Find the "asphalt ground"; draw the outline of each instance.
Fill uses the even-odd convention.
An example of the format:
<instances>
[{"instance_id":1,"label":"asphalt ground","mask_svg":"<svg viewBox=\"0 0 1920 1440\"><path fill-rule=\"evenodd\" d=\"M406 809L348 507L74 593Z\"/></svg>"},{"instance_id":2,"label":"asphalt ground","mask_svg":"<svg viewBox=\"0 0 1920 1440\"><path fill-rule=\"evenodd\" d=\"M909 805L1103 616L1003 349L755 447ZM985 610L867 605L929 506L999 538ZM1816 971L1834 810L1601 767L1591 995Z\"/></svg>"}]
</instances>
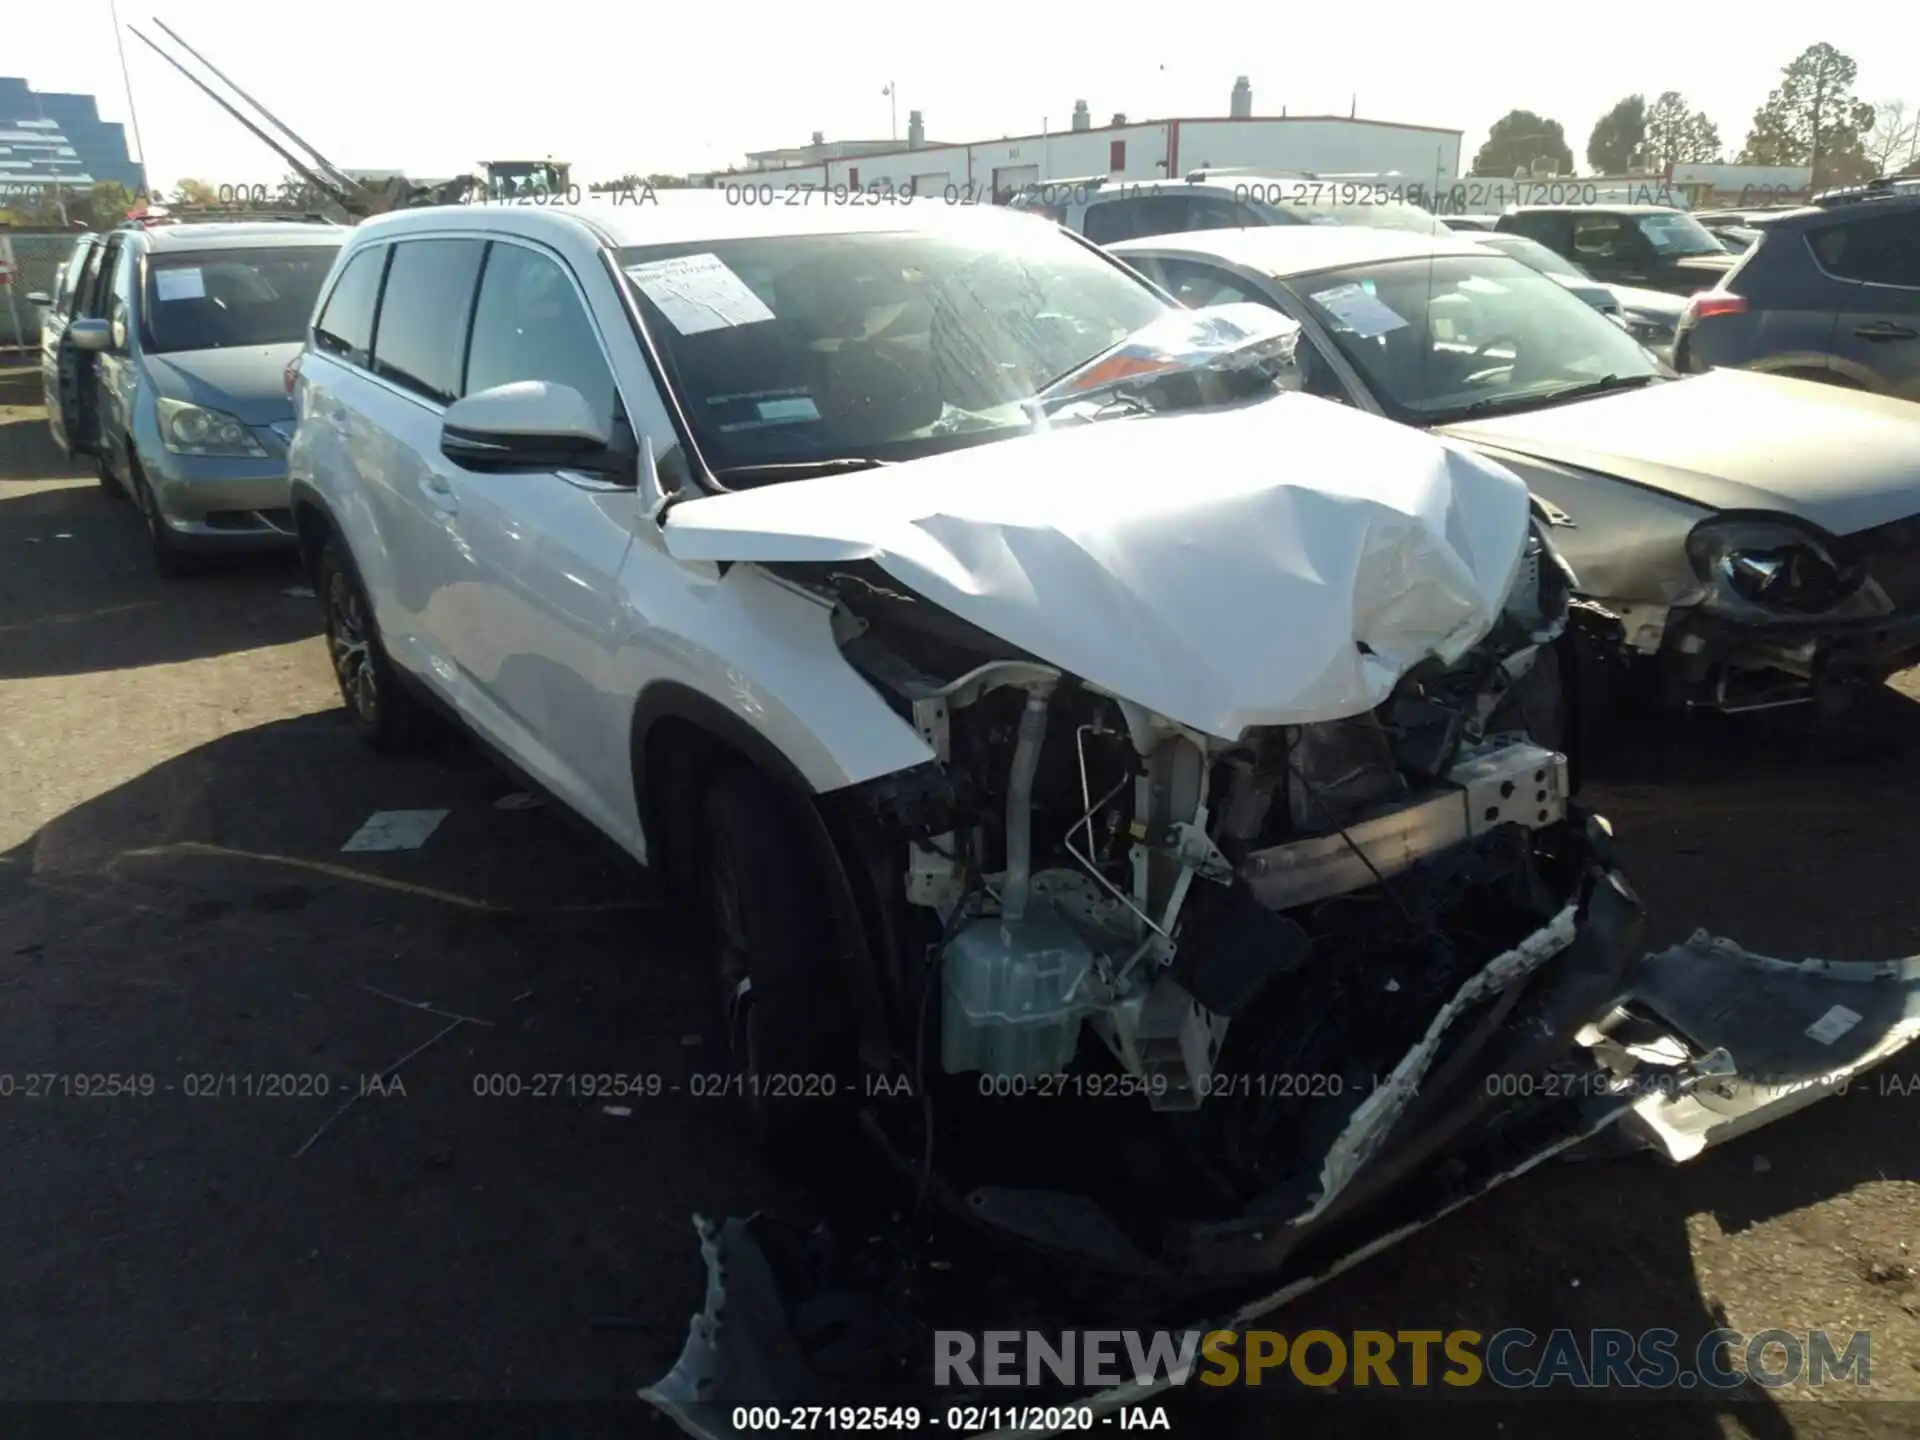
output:
<instances>
[{"instance_id":1,"label":"asphalt ground","mask_svg":"<svg viewBox=\"0 0 1920 1440\"><path fill-rule=\"evenodd\" d=\"M0 371L0 1089L0 1372L0 1400L621 1401L677 1355L704 1281L690 1219L774 1207L804 1218L890 1203L885 1180L853 1172L774 1180L754 1159L730 1102L692 1094L721 1065L704 966L634 867L604 841L546 807L520 808L515 785L457 740L405 761L376 758L348 731L318 637L319 612L291 561L258 560L175 583L153 575L133 508L51 450L32 371ZM1507 1435L1855 1436L1920 1434L1920 1328L1911 1245L1920 1244L1920 1060L1900 1060L1865 1084L1681 1168L1646 1160L1554 1166L1526 1176L1274 1318L1284 1329L1645 1328L1870 1332L1872 1384L1642 1403L1627 1417L1567 1391L1472 1428ZM1873 958L1920 953L1915 814L1920 795L1920 685L1910 675L1831 729L1787 715L1664 727L1592 783L1665 944L1703 925L1769 955ZM1248 1390L1177 1402L1174 1428L1188 1435L1424 1433L1467 1403L1429 1395L1405 1410L1287 1411ZM343 854L342 845L375 810L448 811L420 849ZM662 1076L660 1096L619 1100L536 1076Z\"/></svg>"}]
</instances>

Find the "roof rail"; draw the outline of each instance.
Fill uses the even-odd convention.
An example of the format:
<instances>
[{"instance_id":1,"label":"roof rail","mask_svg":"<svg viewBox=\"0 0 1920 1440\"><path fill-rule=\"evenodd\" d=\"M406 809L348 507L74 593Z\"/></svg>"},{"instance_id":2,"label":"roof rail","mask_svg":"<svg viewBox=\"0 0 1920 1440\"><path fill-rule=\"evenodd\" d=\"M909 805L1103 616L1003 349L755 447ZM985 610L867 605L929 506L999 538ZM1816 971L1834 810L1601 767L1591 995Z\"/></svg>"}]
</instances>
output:
<instances>
[{"instance_id":1,"label":"roof rail","mask_svg":"<svg viewBox=\"0 0 1920 1440\"><path fill-rule=\"evenodd\" d=\"M1900 196L1920 194L1920 175L1908 176L1890 176L1882 175L1863 183L1831 188L1811 197L1810 204L1822 207Z\"/></svg>"},{"instance_id":2,"label":"roof rail","mask_svg":"<svg viewBox=\"0 0 1920 1440\"><path fill-rule=\"evenodd\" d=\"M1270 166L1251 166L1229 167L1212 166L1196 168L1188 172L1185 177L1187 183L1200 183L1214 176L1261 176L1313 180L1322 178L1313 172Z\"/></svg>"},{"instance_id":3,"label":"roof rail","mask_svg":"<svg viewBox=\"0 0 1920 1440\"><path fill-rule=\"evenodd\" d=\"M1097 188L1107 183L1112 177L1107 174L1079 177L1066 177L1028 182L1015 190L1014 194L1071 187L1090 189Z\"/></svg>"}]
</instances>

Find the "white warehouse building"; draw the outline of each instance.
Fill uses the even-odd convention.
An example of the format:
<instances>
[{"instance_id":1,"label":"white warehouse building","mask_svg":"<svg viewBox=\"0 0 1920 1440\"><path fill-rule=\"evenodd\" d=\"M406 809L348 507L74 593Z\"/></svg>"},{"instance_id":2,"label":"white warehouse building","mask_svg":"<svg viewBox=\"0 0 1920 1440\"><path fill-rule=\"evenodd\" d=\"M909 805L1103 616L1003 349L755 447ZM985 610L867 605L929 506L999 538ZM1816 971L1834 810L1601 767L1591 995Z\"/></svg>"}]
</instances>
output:
<instances>
[{"instance_id":1,"label":"white warehouse building","mask_svg":"<svg viewBox=\"0 0 1920 1440\"><path fill-rule=\"evenodd\" d=\"M1459 176L1462 131L1346 117L1253 117L1251 84L1242 76L1234 87L1229 116L1131 121L1117 113L1106 127L1093 127L1085 101L1077 102L1070 125L1062 130L965 143L928 143L920 111L910 112L907 143L867 141L826 142L817 132L811 145L749 154L746 169L700 177L709 185L875 190L1002 200L1022 185L1102 176L1122 181L1173 178L1202 167L1279 169L1328 176L1394 176L1432 192L1451 185Z\"/></svg>"}]
</instances>

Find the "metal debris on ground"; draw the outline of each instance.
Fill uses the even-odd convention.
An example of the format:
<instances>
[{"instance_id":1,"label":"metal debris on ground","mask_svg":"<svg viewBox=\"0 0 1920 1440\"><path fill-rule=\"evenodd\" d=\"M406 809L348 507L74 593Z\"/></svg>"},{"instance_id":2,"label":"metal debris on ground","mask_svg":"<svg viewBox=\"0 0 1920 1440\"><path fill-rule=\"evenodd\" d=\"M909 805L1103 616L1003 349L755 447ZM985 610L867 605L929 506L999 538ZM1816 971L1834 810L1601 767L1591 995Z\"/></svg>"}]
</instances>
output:
<instances>
[{"instance_id":1,"label":"metal debris on ground","mask_svg":"<svg viewBox=\"0 0 1920 1440\"><path fill-rule=\"evenodd\" d=\"M346 1100L325 1118L312 1134L304 1141L291 1158L299 1159L369 1090L376 1091L398 1071L404 1064L468 1022L464 1019L454 1019L428 1039L386 1066L370 1080L363 1079L360 1088L348 1096Z\"/></svg>"},{"instance_id":2,"label":"metal debris on ground","mask_svg":"<svg viewBox=\"0 0 1920 1440\"><path fill-rule=\"evenodd\" d=\"M447 809L430 810L390 810L374 812L341 848L343 853L419 849L450 813Z\"/></svg>"},{"instance_id":3,"label":"metal debris on ground","mask_svg":"<svg viewBox=\"0 0 1920 1440\"><path fill-rule=\"evenodd\" d=\"M361 987L366 992L404 1006L430 1013L445 1019L456 1020L493 1029L493 1022L440 1008L428 1002L412 1000L391 993L374 986L363 983Z\"/></svg>"},{"instance_id":4,"label":"metal debris on ground","mask_svg":"<svg viewBox=\"0 0 1920 1440\"><path fill-rule=\"evenodd\" d=\"M363 988L378 997L448 1019L448 1023L433 1035L386 1066L368 1081L364 1077L359 1087L331 1112L293 1154L292 1158L299 1159L366 1093L378 1093L403 1065L462 1026L468 1024L492 1028L492 1021L440 1010L424 1003L405 999L364 984Z\"/></svg>"}]
</instances>

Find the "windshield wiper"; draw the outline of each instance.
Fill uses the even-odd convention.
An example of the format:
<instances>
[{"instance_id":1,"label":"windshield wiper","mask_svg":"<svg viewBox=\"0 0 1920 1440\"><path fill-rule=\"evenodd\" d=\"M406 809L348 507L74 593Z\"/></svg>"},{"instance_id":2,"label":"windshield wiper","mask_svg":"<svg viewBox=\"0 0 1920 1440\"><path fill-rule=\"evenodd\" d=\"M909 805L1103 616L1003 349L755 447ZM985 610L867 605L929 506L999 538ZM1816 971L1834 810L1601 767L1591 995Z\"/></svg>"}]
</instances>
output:
<instances>
[{"instance_id":1,"label":"windshield wiper","mask_svg":"<svg viewBox=\"0 0 1920 1440\"><path fill-rule=\"evenodd\" d=\"M1508 410L1537 406L1545 406L1606 393L1641 388L1648 384L1666 378L1657 373L1625 376L1610 374L1595 380L1531 394L1486 397L1464 406L1459 413L1463 415L1475 415L1497 410Z\"/></svg>"},{"instance_id":2,"label":"windshield wiper","mask_svg":"<svg viewBox=\"0 0 1920 1440\"><path fill-rule=\"evenodd\" d=\"M785 462L764 462L722 467L713 472L715 478L723 482L742 481L773 481L816 478L834 474L856 472L890 465L898 462L868 457L844 456Z\"/></svg>"}]
</instances>

